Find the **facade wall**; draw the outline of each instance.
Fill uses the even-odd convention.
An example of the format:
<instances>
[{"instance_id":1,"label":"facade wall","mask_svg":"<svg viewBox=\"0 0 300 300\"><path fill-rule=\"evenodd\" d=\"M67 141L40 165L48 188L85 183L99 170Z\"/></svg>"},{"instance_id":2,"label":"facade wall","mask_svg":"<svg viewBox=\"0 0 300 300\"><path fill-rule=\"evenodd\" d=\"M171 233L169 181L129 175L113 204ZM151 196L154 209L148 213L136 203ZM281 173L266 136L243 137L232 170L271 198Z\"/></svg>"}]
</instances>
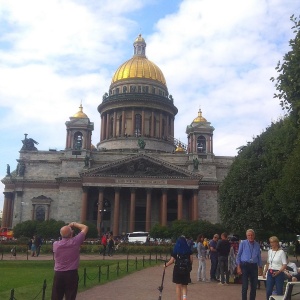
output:
<instances>
[{"instance_id":1,"label":"facade wall","mask_svg":"<svg viewBox=\"0 0 300 300\"><path fill-rule=\"evenodd\" d=\"M21 221L32 219L32 199L42 196L52 199L50 210L49 217L58 220L63 220L67 222L80 219L82 203L82 185L80 176L80 172L89 170L84 161L84 153L76 157L69 151L37 151L33 152L21 152L19 160L25 162L26 166L24 177L21 178L17 177L17 180L25 180L27 183L20 193L15 193L14 199L13 226ZM152 153L145 151L145 153L155 159L159 159L164 161L172 166L185 169L203 176L200 187L198 197L198 213L199 219L207 220L214 223L219 222L218 205L218 185L225 177L232 162L232 159L227 157L213 157L212 159L200 160L198 170L194 170L193 163L193 159L196 155L186 154L156 153ZM103 151L90 152L91 166L91 170L101 166L136 155L138 152ZM128 230L129 203L128 193L125 199L121 192L120 197L120 215L119 230L124 231ZM157 194L155 194L156 199L152 199L151 218L151 226L160 221L160 205L161 199L157 199ZM111 203L111 214L110 221L113 225L114 194L111 194L109 199ZM144 196L136 199L137 206L145 206L146 197L144 193ZM71 184L65 183L59 183L58 178L72 178ZM184 210L184 219L188 216L188 209L185 205ZM13 192L20 191L17 184ZM90 215L94 208L89 207ZM91 215L86 216L91 220ZM95 205L95 198L93 204L88 205ZM169 188L166 184L165 188Z\"/></svg>"}]
</instances>

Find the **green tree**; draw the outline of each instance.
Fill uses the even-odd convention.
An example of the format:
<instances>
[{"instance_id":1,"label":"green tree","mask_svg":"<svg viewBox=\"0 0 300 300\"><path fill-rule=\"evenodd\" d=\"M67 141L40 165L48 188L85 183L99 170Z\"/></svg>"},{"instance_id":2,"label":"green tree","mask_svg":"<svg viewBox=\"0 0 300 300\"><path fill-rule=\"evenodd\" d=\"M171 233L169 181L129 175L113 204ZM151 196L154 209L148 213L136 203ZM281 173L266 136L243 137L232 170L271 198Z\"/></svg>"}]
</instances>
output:
<instances>
[{"instance_id":1,"label":"green tree","mask_svg":"<svg viewBox=\"0 0 300 300\"><path fill-rule=\"evenodd\" d=\"M171 235L169 229L165 226L163 226L157 223L151 229L149 233L151 237L157 239L155 238L160 238L164 239L167 238L171 238Z\"/></svg>"},{"instance_id":2,"label":"green tree","mask_svg":"<svg viewBox=\"0 0 300 300\"><path fill-rule=\"evenodd\" d=\"M32 236L36 234L37 223L39 222L35 221L30 220L17 224L13 229L15 239L16 238L25 237L29 238L34 237Z\"/></svg>"},{"instance_id":3,"label":"green tree","mask_svg":"<svg viewBox=\"0 0 300 300\"><path fill-rule=\"evenodd\" d=\"M289 44L292 50L285 54L282 62L278 62L276 69L279 74L276 79L272 77L271 80L276 82L275 86L277 91L274 95L275 98L279 99L281 107L290 112L293 117L298 121L300 117L300 23L299 18L292 16L290 18L294 25L292 28L295 34L294 38L290 40Z\"/></svg>"},{"instance_id":4,"label":"green tree","mask_svg":"<svg viewBox=\"0 0 300 300\"><path fill-rule=\"evenodd\" d=\"M58 239L60 236L60 228L64 226L66 222L62 221L57 221L53 219L50 219L50 220L39 222L37 223L36 230L37 235L43 238L44 239Z\"/></svg>"},{"instance_id":5,"label":"green tree","mask_svg":"<svg viewBox=\"0 0 300 300\"><path fill-rule=\"evenodd\" d=\"M289 113L285 119L272 124L259 136L246 146L242 147L220 189L220 213L224 224L233 230L245 229L251 227L255 229L262 236L274 231L278 233L284 231L297 232L299 227L299 217L297 213L299 209L300 184L300 175L297 167L300 162L299 147L300 101L300 21L292 15L293 28L296 37L290 40L291 51L285 54L282 62L278 63L276 69L279 74L277 78L270 78L275 84L276 92L273 97L279 99L281 107Z\"/></svg>"},{"instance_id":6,"label":"green tree","mask_svg":"<svg viewBox=\"0 0 300 300\"><path fill-rule=\"evenodd\" d=\"M83 223L89 227L88 232L86 238L97 238L98 236L97 226L93 223L89 222L85 222Z\"/></svg>"},{"instance_id":7,"label":"green tree","mask_svg":"<svg viewBox=\"0 0 300 300\"><path fill-rule=\"evenodd\" d=\"M297 139L297 130L289 118L285 119L273 124L263 133L254 139L253 142L244 147L235 160L227 176L220 187L220 213L225 226L228 226L231 230L244 234L244 230L250 227L255 229L257 233L263 235L268 229L272 230L286 228L292 231L293 223L293 218L288 218L282 213L287 197L283 198L279 200L277 194L283 174L283 170L289 157L293 151L295 142ZM286 221L290 222L290 226L286 227Z\"/></svg>"},{"instance_id":8,"label":"green tree","mask_svg":"<svg viewBox=\"0 0 300 300\"><path fill-rule=\"evenodd\" d=\"M299 233L300 223L300 213L299 215L300 207L300 167L299 169L300 161L300 135L296 142L295 148L294 148L292 153L289 156L283 169L282 174L281 180L279 181L275 196L276 200L280 205L282 210L281 214L282 216L282 224L291 232L295 233L295 234Z\"/></svg>"}]
</instances>

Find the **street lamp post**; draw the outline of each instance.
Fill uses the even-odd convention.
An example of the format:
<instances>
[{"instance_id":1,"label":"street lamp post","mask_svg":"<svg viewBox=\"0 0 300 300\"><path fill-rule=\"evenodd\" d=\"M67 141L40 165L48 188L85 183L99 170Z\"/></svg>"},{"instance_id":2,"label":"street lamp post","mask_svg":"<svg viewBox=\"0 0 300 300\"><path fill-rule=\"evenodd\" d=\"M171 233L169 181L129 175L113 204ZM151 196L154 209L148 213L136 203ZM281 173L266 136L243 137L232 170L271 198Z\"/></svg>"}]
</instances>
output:
<instances>
[{"instance_id":1,"label":"street lamp post","mask_svg":"<svg viewBox=\"0 0 300 300\"><path fill-rule=\"evenodd\" d=\"M100 226L99 224L100 228L100 231L99 229L100 234L100 238L102 236L102 232L103 220L103 216L106 211L106 209L101 209L99 210L100 214Z\"/></svg>"}]
</instances>

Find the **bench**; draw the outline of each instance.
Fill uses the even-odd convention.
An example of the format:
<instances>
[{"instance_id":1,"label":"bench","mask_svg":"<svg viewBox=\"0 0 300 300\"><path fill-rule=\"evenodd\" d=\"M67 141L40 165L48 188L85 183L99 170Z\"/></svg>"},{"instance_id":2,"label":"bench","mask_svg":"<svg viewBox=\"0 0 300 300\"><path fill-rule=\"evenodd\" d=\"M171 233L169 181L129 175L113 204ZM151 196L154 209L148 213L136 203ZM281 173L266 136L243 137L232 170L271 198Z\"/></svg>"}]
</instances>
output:
<instances>
[{"instance_id":1,"label":"bench","mask_svg":"<svg viewBox=\"0 0 300 300\"><path fill-rule=\"evenodd\" d=\"M288 282L286 286L285 292L284 295L278 296L280 295L271 295L269 298L269 300L299 300L300 298L300 282Z\"/></svg>"}]
</instances>

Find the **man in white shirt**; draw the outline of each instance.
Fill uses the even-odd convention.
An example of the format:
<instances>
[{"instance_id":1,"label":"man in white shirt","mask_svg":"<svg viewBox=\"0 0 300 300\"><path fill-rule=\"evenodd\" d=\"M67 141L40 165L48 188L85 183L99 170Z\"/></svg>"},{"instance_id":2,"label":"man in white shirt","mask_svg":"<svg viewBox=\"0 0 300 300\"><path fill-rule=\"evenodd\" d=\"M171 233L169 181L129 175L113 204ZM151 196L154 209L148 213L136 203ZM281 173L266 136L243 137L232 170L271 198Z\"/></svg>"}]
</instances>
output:
<instances>
[{"instance_id":1,"label":"man in white shirt","mask_svg":"<svg viewBox=\"0 0 300 300\"><path fill-rule=\"evenodd\" d=\"M285 270L284 271L284 275L285 279L289 280L287 281L292 281L292 277L296 276L298 273L297 267L295 263L289 261L288 256L287 257L287 266Z\"/></svg>"}]
</instances>

